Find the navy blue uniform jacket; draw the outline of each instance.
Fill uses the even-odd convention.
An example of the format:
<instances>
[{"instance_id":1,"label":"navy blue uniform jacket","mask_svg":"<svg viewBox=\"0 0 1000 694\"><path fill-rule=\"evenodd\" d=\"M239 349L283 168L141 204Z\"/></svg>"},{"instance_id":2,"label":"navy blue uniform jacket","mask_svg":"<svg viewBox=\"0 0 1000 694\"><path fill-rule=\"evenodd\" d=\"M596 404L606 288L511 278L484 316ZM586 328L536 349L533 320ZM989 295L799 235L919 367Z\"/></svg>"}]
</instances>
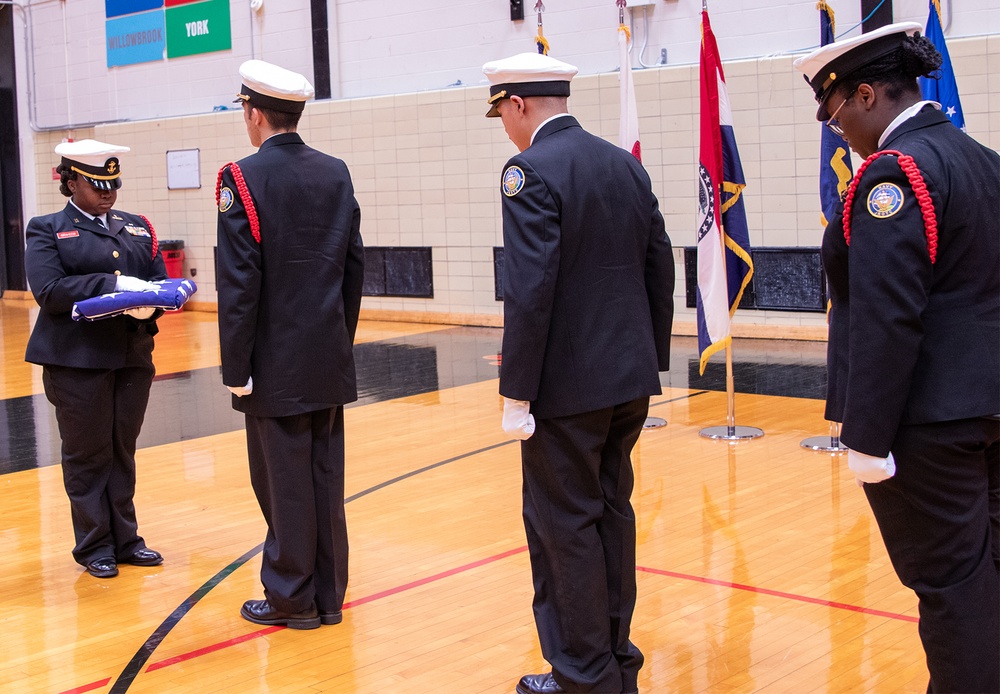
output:
<instances>
[{"instance_id":1,"label":"navy blue uniform jacket","mask_svg":"<svg viewBox=\"0 0 1000 694\"><path fill-rule=\"evenodd\" d=\"M258 152L238 162L260 221L260 242L253 238L247 212L229 167L223 168L221 184L223 193L218 220L218 301L223 381L226 386L244 386L252 374L253 394L232 400L235 409L260 418L296 415L349 403L357 399L353 342L359 316L364 267L359 208L347 166L342 161L308 147L297 133L282 133L265 140ZM226 207L226 188L232 196L231 206Z\"/></svg>"},{"instance_id":2,"label":"navy blue uniform jacket","mask_svg":"<svg viewBox=\"0 0 1000 694\"><path fill-rule=\"evenodd\" d=\"M882 148L912 156L924 179L933 203L938 229L937 259L931 264L924 224L915 194L896 157L888 155L876 159L863 174L853 202L850 246L845 242L842 216L835 217L825 232L822 251L831 294L826 418L843 422L841 438L846 445L868 455L887 456L899 426L964 419L1000 413L1000 156L955 128L941 111L927 107L892 132ZM887 183L900 189L903 203L894 214L880 219L869 211L868 200L874 187Z\"/></svg>"},{"instance_id":3,"label":"navy blue uniform jacket","mask_svg":"<svg viewBox=\"0 0 1000 694\"><path fill-rule=\"evenodd\" d=\"M501 183L504 245L504 322L500 391L504 397L531 402L531 411L538 417L568 416L609 407L661 392L658 371L669 369L669 350L673 311L674 267L671 246L647 172L632 154L585 131L573 117L562 116L542 126L531 146L508 161ZM522 176L523 186L511 194Z\"/></svg>"},{"instance_id":4,"label":"navy blue uniform jacket","mask_svg":"<svg viewBox=\"0 0 1000 694\"><path fill-rule=\"evenodd\" d=\"M26 361L38 364L98 369L117 369L125 366L129 332L144 330L151 336L157 333L155 320L138 321L126 315L93 322L71 320L71 312L74 302L115 291L116 272L149 281L167 278L161 252L152 255L152 233L141 217L112 208L106 215L109 227L105 229L68 203L62 211L30 219L26 229L25 268L32 292L41 309L26 348Z\"/></svg>"}]
</instances>

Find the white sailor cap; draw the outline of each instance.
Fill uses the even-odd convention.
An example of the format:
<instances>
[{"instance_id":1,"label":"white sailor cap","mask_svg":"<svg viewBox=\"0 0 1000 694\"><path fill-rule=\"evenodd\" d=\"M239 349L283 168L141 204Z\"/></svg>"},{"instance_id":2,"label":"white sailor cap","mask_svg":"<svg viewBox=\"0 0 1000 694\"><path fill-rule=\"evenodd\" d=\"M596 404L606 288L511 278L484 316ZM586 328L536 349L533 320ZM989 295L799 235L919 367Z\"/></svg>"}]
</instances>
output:
<instances>
[{"instance_id":1,"label":"white sailor cap","mask_svg":"<svg viewBox=\"0 0 1000 694\"><path fill-rule=\"evenodd\" d=\"M922 30L922 25L914 22L903 22L888 25L853 38L825 45L794 61L793 66L804 73L806 81L810 84L819 105L816 116L817 120L824 121L830 119L826 106L826 101L836 84L858 69L890 54L902 45L904 40Z\"/></svg>"},{"instance_id":2,"label":"white sailor cap","mask_svg":"<svg viewBox=\"0 0 1000 694\"><path fill-rule=\"evenodd\" d=\"M119 160L116 155L129 152L129 147L110 144L90 139L85 139L80 141L62 142L55 147L55 153L62 157L62 164L81 176L90 184L99 190L112 190L120 188L122 184L120 179L121 171Z\"/></svg>"},{"instance_id":3,"label":"white sailor cap","mask_svg":"<svg viewBox=\"0 0 1000 694\"><path fill-rule=\"evenodd\" d=\"M239 69L243 84L234 103L248 102L259 107L287 113L300 113L304 110L305 102L314 96L314 88L307 78L300 74L261 60L250 60L243 63Z\"/></svg>"},{"instance_id":4,"label":"white sailor cap","mask_svg":"<svg viewBox=\"0 0 1000 694\"><path fill-rule=\"evenodd\" d=\"M570 81L579 72L575 66L536 52L528 52L484 64L482 69L490 83L490 97L488 102L491 106L486 117L496 117L500 115L496 105L502 100L514 96L526 97L535 96L570 96Z\"/></svg>"}]
</instances>

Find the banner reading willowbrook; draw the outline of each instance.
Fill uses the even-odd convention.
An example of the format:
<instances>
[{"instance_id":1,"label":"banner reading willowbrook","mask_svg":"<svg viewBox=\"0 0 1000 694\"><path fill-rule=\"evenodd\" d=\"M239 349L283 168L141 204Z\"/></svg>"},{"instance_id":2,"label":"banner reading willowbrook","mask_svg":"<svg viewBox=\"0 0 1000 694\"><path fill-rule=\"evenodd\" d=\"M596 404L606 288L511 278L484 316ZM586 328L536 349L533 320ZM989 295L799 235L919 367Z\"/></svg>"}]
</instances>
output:
<instances>
[{"instance_id":1,"label":"banner reading willowbrook","mask_svg":"<svg viewBox=\"0 0 1000 694\"><path fill-rule=\"evenodd\" d=\"M162 9L108 20L106 24L106 33L107 67L113 67L159 60L163 59L165 47L164 15Z\"/></svg>"}]
</instances>

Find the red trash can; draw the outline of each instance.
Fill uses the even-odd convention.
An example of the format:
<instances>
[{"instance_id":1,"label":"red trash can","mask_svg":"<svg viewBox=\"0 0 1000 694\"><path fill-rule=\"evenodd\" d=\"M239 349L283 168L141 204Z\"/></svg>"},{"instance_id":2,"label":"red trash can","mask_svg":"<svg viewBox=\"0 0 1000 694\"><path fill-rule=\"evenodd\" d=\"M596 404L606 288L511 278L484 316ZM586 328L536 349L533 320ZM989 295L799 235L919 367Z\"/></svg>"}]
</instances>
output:
<instances>
[{"instance_id":1,"label":"red trash can","mask_svg":"<svg viewBox=\"0 0 1000 694\"><path fill-rule=\"evenodd\" d=\"M159 242L159 248L163 258L168 277L173 278L183 278L183 266L185 255L184 250L184 242L181 240L164 240Z\"/></svg>"},{"instance_id":2,"label":"red trash can","mask_svg":"<svg viewBox=\"0 0 1000 694\"><path fill-rule=\"evenodd\" d=\"M184 250L184 242L181 240L164 240L159 242L159 246L169 278L183 278L183 264L185 256Z\"/></svg>"}]
</instances>

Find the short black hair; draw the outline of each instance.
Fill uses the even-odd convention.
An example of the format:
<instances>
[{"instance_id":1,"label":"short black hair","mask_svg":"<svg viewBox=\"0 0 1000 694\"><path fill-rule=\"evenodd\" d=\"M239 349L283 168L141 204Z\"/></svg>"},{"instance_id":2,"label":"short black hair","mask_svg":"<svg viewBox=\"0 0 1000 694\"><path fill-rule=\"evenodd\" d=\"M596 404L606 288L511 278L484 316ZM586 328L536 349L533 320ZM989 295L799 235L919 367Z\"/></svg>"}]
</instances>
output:
<instances>
[{"instance_id":1,"label":"short black hair","mask_svg":"<svg viewBox=\"0 0 1000 694\"><path fill-rule=\"evenodd\" d=\"M893 100L897 100L905 93L919 91L918 77L938 78L942 57L931 41L924 36L917 34L905 38L901 46L891 53L850 73L841 80L840 88L850 93L857 89L863 83L872 84L879 83L886 86L886 95Z\"/></svg>"},{"instance_id":2,"label":"short black hair","mask_svg":"<svg viewBox=\"0 0 1000 694\"><path fill-rule=\"evenodd\" d=\"M301 117L301 112L297 113L284 112L262 107L254 104L251 99L250 105L262 113L272 128L276 130L292 130L296 128Z\"/></svg>"}]
</instances>

